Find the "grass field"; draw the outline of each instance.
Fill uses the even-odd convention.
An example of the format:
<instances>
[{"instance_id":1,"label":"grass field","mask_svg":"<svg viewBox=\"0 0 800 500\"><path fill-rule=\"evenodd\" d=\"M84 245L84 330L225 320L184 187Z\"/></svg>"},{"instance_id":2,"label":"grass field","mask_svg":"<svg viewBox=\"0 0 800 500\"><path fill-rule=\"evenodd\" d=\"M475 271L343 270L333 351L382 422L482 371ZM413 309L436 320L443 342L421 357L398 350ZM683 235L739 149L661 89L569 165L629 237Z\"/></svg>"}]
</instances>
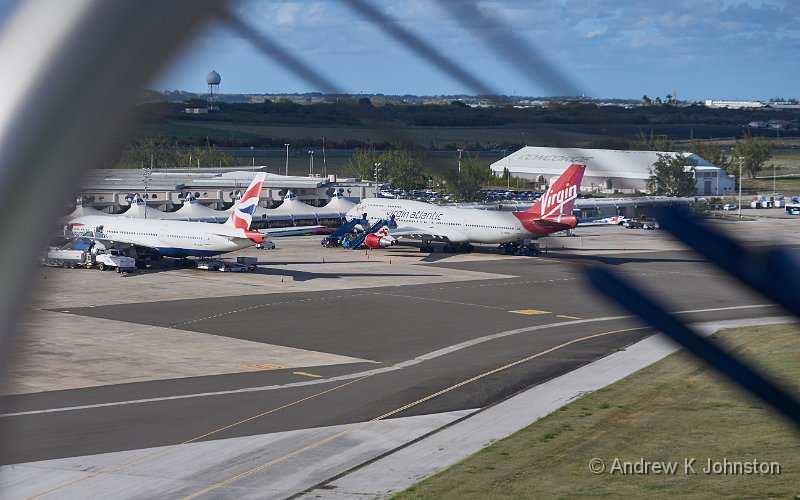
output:
<instances>
[{"instance_id":1,"label":"grass field","mask_svg":"<svg viewBox=\"0 0 800 500\"><path fill-rule=\"evenodd\" d=\"M583 397L510 437L495 443L468 459L394 497L398 499L468 499L572 498L800 498L800 432L765 408L763 403L733 388L685 353L678 353L609 387ZM773 373L796 394L800 393L800 329L794 326L767 326L724 331L714 335L716 341ZM709 458L715 460L779 462L781 469L780 475L707 475L701 471ZM680 463L675 475L629 475L609 473L615 458L625 461L647 460ZM605 473L590 473L589 464L593 458L601 458L606 464ZM684 459L694 457L697 475L684 473Z\"/></svg>"},{"instance_id":2,"label":"grass field","mask_svg":"<svg viewBox=\"0 0 800 500\"><path fill-rule=\"evenodd\" d=\"M583 130L583 126L504 127L403 127L396 130L400 136L380 129L357 127L290 126L195 120L191 122L172 120L166 123L146 124L141 135L182 138L196 140L208 137L223 140L233 139L238 142L261 138L292 141L320 142L323 137L329 142L337 142L347 145L348 141L363 143L391 143L402 139L427 149L442 149L448 146L469 147L478 143L482 145L507 143L536 145L547 144L566 147L586 143L601 137Z\"/></svg>"},{"instance_id":3,"label":"grass field","mask_svg":"<svg viewBox=\"0 0 800 500\"><path fill-rule=\"evenodd\" d=\"M767 166L759 173L759 178L753 179L745 177L743 184L743 189L756 189L761 193L769 193L776 192L788 195L800 195L800 150L794 149L775 149L773 152L773 157L767 162ZM777 167L773 170L769 165L773 164ZM774 172L776 179L771 178Z\"/></svg>"}]
</instances>

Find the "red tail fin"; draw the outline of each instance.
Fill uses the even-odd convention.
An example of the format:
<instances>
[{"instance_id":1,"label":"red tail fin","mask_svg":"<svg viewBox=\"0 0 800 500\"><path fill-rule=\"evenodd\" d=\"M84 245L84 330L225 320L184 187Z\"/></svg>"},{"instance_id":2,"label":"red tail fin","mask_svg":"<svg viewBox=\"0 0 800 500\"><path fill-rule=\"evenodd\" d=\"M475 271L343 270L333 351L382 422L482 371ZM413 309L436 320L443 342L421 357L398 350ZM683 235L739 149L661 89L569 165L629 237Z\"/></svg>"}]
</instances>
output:
<instances>
[{"instance_id":1,"label":"red tail fin","mask_svg":"<svg viewBox=\"0 0 800 500\"><path fill-rule=\"evenodd\" d=\"M542 196L527 212L541 217L556 216L562 214L571 214L580 186L586 166L577 164L572 164L550 187Z\"/></svg>"}]
</instances>

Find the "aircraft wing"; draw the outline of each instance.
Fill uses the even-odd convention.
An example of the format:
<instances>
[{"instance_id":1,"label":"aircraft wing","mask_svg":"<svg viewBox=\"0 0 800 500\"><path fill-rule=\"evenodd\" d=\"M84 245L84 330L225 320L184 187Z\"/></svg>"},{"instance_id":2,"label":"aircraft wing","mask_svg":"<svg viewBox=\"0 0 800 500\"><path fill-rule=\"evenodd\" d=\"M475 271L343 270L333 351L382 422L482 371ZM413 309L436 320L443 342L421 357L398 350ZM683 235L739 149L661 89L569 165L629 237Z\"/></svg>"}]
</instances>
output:
<instances>
[{"instance_id":1,"label":"aircraft wing","mask_svg":"<svg viewBox=\"0 0 800 500\"><path fill-rule=\"evenodd\" d=\"M419 240L442 241L449 241L449 237L439 234L437 234L427 230L419 228L406 227L404 228L389 229L389 236L399 239L403 238Z\"/></svg>"},{"instance_id":2,"label":"aircraft wing","mask_svg":"<svg viewBox=\"0 0 800 500\"><path fill-rule=\"evenodd\" d=\"M306 234L314 232L314 230L326 227L321 225L315 225L313 226L293 226L281 228L272 228L257 230L260 232L275 237L298 235Z\"/></svg>"},{"instance_id":3,"label":"aircraft wing","mask_svg":"<svg viewBox=\"0 0 800 500\"><path fill-rule=\"evenodd\" d=\"M136 242L131 240L127 240L124 236L111 238L101 232L91 231L79 232L73 231L70 233L64 233L64 237L71 239L78 239L95 241L101 244L106 248L119 247L133 247L131 246L144 247L140 242Z\"/></svg>"}]
</instances>

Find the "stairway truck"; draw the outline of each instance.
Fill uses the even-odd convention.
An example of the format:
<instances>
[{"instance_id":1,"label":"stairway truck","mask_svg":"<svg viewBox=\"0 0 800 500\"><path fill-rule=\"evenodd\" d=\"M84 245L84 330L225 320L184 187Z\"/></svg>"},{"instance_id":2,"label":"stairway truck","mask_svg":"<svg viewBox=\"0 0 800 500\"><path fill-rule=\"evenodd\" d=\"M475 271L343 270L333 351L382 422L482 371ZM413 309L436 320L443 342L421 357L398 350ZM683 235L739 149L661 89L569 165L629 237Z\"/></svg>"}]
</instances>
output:
<instances>
[{"instance_id":1,"label":"stairway truck","mask_svg":"<svg viewBox=\"0 0 800 500\"><path fill-rule=\"evenodd\" d=\"M50 266L74 268L83 266L87 258L87 252L80 250L68 250L55 247L51 247L46 252L43 258L43 264Z\"/></svg>"}]
</instances>

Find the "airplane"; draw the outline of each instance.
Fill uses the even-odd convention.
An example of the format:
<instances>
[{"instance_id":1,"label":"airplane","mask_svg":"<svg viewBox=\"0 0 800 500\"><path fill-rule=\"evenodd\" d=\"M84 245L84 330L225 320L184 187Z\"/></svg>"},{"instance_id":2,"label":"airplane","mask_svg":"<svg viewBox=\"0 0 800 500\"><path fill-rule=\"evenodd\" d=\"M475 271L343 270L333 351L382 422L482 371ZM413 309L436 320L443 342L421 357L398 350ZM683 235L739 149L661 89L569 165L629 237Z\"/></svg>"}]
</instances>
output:
<instances>
[{"instance_id":1,"label":"airplane","mask_svg":"<svg viewBox=\"0 0 800 500\"><path fill-rule=\"evenodd\" d=\"M346 220L361 219L370 224L383 220L389 221L389 229L382 234L368 235L364 243L370 248L386 248L401 238L423 240L422 252L433 252L432 241L441 241L445 242L444 251L470 251L473 243L519 244L526 239L536 239L556 232L574 229L578 223L578 218L571 214L586 166L573 163L530 209L520 212L469 209L440 206L418 201L377 198L364 199L346 214Z\"/></svg>"},{"instance_id":2,"label":"airplane","mask_svg":"<svg viewBox=\"0 0 800 500\"><path fill-rule=\"evenodd\" d=\"M600 217L585 218L581 218L578 225L580 226L591 225L620 225L629 219L624 216L598 216Z\"/></svg>"},{"instance_id":3,"label":"airplane","mask_svg":"<svg viewBox=\"0 0 800 500\"><path fill-rule=\"evenodd\" d=\"M258 244L265 244L270 234L283 236L305 232L322 226L312 226L277 228L258 231L249 229L266 175L262 172L257 174L241 198L234 206L230 216L224 224L157 219L137 219L103 216L85 216L72 219L65 227L65 237L92 240L106 248L112 247L126 250L128 254L136 258L143 257L157 258L162 257L176 257L185 263L188 257L205 258L237 250Z\"/></svg>"}]
</instances>

